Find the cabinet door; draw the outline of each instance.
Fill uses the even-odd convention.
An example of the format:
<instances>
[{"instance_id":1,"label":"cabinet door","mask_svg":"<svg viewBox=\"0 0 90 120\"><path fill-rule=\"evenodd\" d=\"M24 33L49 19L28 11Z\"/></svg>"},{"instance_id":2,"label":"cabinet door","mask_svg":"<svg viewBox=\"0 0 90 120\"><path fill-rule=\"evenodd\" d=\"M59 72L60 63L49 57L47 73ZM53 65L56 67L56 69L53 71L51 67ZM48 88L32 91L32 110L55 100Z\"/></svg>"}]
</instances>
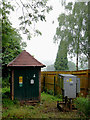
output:
<instances>
[{"instance_id":1,"label":"cabinet door","mask_svg":"<svg viewBox=\"0 0 90 120\"><path fill-rule=\"evenodd\" d=\"M26 85L26 99L32 99L30 100L34 99L32 100L36 99L34 100L38 99L39 93L39 81L38 70L32 70L28 69L30 70L26 70L26 82L27 80Z\"/></svg>"},{"instance_id":2,"label":"cabinet door","mask_svg":"<svg viewBox=\"0 0 90 120\"><path fill-rule=\"evenodd\" d=\"M35 70L29 69L23 69L25 70L21 69L17 69L16 71L15 69L14 76L14 97L18 99L25 100L32 100L36 99L34 100L38 99L39 93L39 73L38 75L39 71L40 70L34 69Z\"/></svg>"},{"instance_id":3,"label":"cabinet door","mask_svg":"<svg viewBox=\"0 0 90 120\"><path fill-rule=\"evenodd\" d=\"M20 69L16 69L14 72L14 98L21 99L19 100L24 100L25 98L25 91L26 93L25 88L25 71Z\"/></svg>"}]
</instances>

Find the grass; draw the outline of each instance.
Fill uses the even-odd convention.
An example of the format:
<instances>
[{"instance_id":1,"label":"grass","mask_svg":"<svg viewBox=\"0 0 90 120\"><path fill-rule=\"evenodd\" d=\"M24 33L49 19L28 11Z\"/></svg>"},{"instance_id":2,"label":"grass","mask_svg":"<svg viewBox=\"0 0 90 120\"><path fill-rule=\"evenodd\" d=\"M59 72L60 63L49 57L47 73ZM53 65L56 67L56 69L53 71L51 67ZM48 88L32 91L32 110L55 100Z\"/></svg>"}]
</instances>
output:
<instances>
[{"instance_id":1,"label":"grass","mask_svg":"<svg viewBox=\"0 0 90 120\"><path fill-rule=\"evenodd\" d=\"M13 101L9 99L11 98L3 98L3 99L2 103L3 101L2 117L3 119L12 118L18 118L16 119L23 118L21 119L26 118L48 118L46 119L53 118L79 118L79 114L78 116L77 112L61 112L57 109L56 105L57 106L56 102L59 101L63 100L55 96L51 95L48 94L43 92L42 94L41 92L41 103L38 103L34 106L29 105L25 105L21 106L19 102L20 101L15 100ZM5 89L2 91L5 92Z\"/></svg>"},{"instance_id":2,"label":"grass","mask_svg":"<svg viewBox=\"0 0 90 120\"><path fill-rule=\"evenodd\" d=\"M89 98L79 97L75 100L76 108L78 109L78 113L82 115L83 116L89 117L90 115L90 102Z\"/></svg>"}]
</instances>

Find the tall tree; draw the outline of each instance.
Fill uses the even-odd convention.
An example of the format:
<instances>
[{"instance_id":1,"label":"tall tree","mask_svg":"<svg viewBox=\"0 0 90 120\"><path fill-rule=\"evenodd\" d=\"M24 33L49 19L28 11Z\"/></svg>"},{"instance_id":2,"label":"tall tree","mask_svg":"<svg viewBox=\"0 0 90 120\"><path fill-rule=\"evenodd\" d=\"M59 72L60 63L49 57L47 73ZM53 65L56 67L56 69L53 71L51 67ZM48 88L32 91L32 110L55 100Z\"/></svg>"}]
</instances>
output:
<instances>
[{"instance_id":1,"label":"tall tree","mask_svg":"<svg viewBox=\"0 0 90 120\"><path fill-rule=\"evenodd\" d=\"M55 71L54 65L52 64L53 65L49 65L46 67L46 71Z\"/></svg>"},{"instance_id":2,"label":"tall tree","mask_svg":"<svg viewBox=\"0 0 90 120\"><path fill-rule=\"evenodd\" d=\"M2 10L2 18L0 18L0 20L2 23L2 75L3 77L7 77L8 76L8 72L7 67L6 65L18 55L26 45L26 44L21 41L22 39L17 29L13 28L11 23L10 22L8 18L9 13L10 15L10 10L14 10L12 6L11 7L10 3L5 1L5 3L3 0L2 4L3 6L1 10Z\"/></svg>"},{"instance_id":3,"label":"tall tree","mask_svg":"<svg viewBox=\"0 0 90 120\"><path fill-rule=\"evenodd\" d=\"M90 69L90 0L88 3L88 69Z\"/></svg>"},{"instance_id":4,"label":"tall tree","mask_svg":"<svg viewBox=\"0 0 90 120\"><path fill-rule=\"evenodd\" d=\"M56 30L56 35L54 37L55 41L56 40L60 39L65 40L69 43L68 46L68 52L71 56L72 55L76 56L76 70L78 70L78 60L80 57L80 56L82 53L87 56L88 59L87 45L88 43L88 33L87 35L88 31L87 32L88 24L88 4L83 2L78 2L76 3L67 3L69 4L65 6L66 13L61 14L58 18L59 25Z\"/></svg>"},{"instance_id":5,"label":"tall tree","mask_svg":"<svg viewBox=\"0 0 90 120\"><path fill-rule=\"evenodd\" d=\"M82 57L81 59L83 60L80 60L79 70L80 69L81 70L85 69L83 70L88 69L88 64L87 57L83 56Z\"/></svg>"},{"instance_id":6,"label":"tall tree","mask_svg":"<svg viewBox=\"0 0 90 120\"><path fill-rule=\"evenodd\" d=\"M75 63L71 61L68 61L68 65L69 71L75 71L76 70L75 67Z\"/></svg>"},{"instance_id":7,"label":"tall tree","mask_svg":"<svg viewBox=\"0 0 90 120\"><path fill-rule=\"evenodd\" d=\"M54 64L55 69L58 70L64 70L62 71L68 70L68 65L67 52L67 45L66 41L61 40L60 43L57 55L56 60Z\"/></svg>"}]
</instances>

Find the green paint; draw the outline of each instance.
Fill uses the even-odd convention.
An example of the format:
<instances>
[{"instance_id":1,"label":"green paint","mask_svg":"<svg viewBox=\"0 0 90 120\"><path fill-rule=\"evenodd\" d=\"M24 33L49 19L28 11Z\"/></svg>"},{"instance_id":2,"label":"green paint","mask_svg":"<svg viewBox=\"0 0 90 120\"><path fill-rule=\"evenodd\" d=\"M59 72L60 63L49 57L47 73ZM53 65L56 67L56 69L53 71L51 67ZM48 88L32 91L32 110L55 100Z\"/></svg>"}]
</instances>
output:
<instances>
[{"instance_id":1,"label":"green paint","mask_svg":"<svg viewBox=\"0 0 90 120\"><path fill-rule=\"evenodd\" d=\"M15 69L14 76L14 97L21 100L33 100L36 99L34 100L38 99L39 93L39 68L35 69L37 68L22 68L24 69L17 68L19 69ZM21 83L19 83L19 76L22 76L23 78L23 82ZM34 80L34 84L31 84L31 80L33 79Z\"/></svg>"}]
</instances>

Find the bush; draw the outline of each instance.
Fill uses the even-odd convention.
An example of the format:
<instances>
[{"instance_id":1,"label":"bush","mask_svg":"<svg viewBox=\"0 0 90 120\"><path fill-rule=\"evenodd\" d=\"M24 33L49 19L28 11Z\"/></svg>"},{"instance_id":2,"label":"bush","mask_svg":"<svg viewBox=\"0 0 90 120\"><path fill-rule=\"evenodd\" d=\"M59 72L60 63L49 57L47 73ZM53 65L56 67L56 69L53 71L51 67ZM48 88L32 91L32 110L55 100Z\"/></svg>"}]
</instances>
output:
<instances>
[{"instance_id":1,"label":"bush","mask_svg":"<svg viewBox=\"0 0 90 120\"><path fill-rule=\"evenodd\" d=\"M13 106L14 105L13 101L7 98L4 98L2 101L2 103L3 107L7 107L12 105Z\"/></svg>"},{"instance_id":2,"label":"bush","mask_svg":"<svg viewBox=\"0 0 90 120\"><path fill-rule=\"evenodd\" d=\"M54 94L53 90L50 90L46 88L44 88L44 92L50 94L50 95L54 95Z\"/></svg>"},{"instance_id":3,"label":"bush","mask_svg":"<svg viewBox=\"0 0 90 120\"><path fill-rule=\"evenodd\" d=\"M10 92L10 87L4 87L6 88L2 88L2 93Z\"/></svg>"},{"instance_id":4,"label":"bush","mask_svg":"<svg viewBox=\"0 0 90 120\"><path fill-rule=\"evenodd\" d=\"M57 98L63 99L63 95L59 94L55 95L57 96Z\"/></svg>"},{"instance_id":5,"label":"bush","mask_svg":"<svg viewBox=\"0 0 90 120\"><path fill-rule=\"evenodd\" d=\"M51 95L55 95L54 94L53 90L47 90L47 93Z\"/></svg>"},{"instance_id":6,"label":"bush","mask_svg":"<svg viewBox=\"0 0 90 120\"><path fill-rule=\"evenodd\" d=\"M9 87L10 85L9 78L10 80L9 76L5 78L2 78L2 88Z\"/></svg>"},{"instance_id":7,"label":"bush","mask_svg":"<svg viewBox=\"0 0 90 120\"><path fill-rule=\"evenodd\" d=\"M47 88L44 88L43 92L44 91L46 94L47 92Z\"/></svg>"},{"instance_id":8,"label":"bush","mask_svg":"<svg viewBox=\"0 0 90 120\"><path fill-rule=\"evenodd\" d=\"M89 98L79 97L74 101L76 106L76 107L78 111L82 116L83 113L84 116L89 117L90 109L90 103Z\"/></svg>"},{"instance_id":9,"label":"bush","mask_svg":"<svg viewBox=\"0 0 90 120\"><path fill-rule=\"evenodd\" d=\"M9 88L5 87L7 88L2 88L2 98L10 98L10 88L8 87Z\"/></svg>"},{"instance_id":10,"label":"bush","mask_svg":"<svg viewBox=\"0 0 90 120\"><path fill-rule=\"evenodd\" d=\"M5 87L7 88L2 88L2 99L3 97L2 102L4 107L7 107L11 105L13 106L14 104L18 104L18 103L17 99L16 99L12 101L10 98L10 88L8 87L9 88Z\"/></svg>"}]
</instances>

